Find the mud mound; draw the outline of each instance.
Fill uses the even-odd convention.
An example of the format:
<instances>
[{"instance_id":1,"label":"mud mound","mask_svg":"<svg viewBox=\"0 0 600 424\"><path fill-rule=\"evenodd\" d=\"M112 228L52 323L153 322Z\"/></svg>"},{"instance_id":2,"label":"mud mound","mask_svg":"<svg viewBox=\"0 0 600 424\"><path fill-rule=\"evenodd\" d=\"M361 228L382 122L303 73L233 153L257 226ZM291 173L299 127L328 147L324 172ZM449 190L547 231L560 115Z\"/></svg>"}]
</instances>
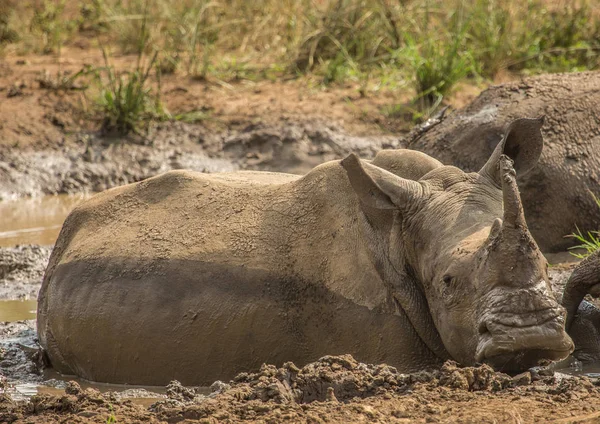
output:
<instances>
[{"instance_id":1,"label":"mud mound","mask_svg":"<svg viewBox=\"0 0 600 424\"><path fill-rule=\"evenodd\" d=\"M14 299L28 297L36 298L52 248L49 246L27 245L22 245L12 248L4 248L0 247L0 299Z\"/></svg>"},{"instance_id":2,"label":"mud mound","mask_svg":"<svg viewBox=\"0 0 600 424\"><path fill-rule=\"evenodd\" d=\"M147 410L113 394L102 394L92 389L83 390L75 383L69 383L63 396L35 396L27 403L16 404L6 397L0 398L0 422L52 423L56 422L105 423L113 419L120 423L145 422L189 423L194 422L260 422L264 423L383 422L530 422L576 416L597 417L596 406L600 404L600 390L586 378L567 377L542 368L513 377L493 371L488 365L461 368L452 362L446 362L441 369L413 374L399 374L395 368L385 365L370 365L359 363L348 355L325 357L300 369L288 362L280 368L264 364L257 373L241 373L228 384L216 381L208 395L203 395L201 389L185 387L174 381L167 388L168 399L156 403Z\"/></svg>"},{"instance_id":3,"label":"mud mound","mask_svg":"<svg viewBox=\"0 0 600 424\"><path fill-rule=\"evenodd\" d=\"M174 169L187 169L205 172L220 172L240 169L303 173L326 161L343 157L353 151L366 158L372 157L380 149L401 146L397 138L388 136L360 137L348 135L339 127L317 122L291 123L284 120L269 124L254 124L239 128L228 128L218 132L210 131L202 126L176 122L158 124L146 137L131 137L127 139L106 138L96 134L79 134L65 144L61 150L30 151L11 149L0 151L0 199L7 199L44 194L73 193L97 191L137 181Z\"/></svg>"},{"instance_id":4,"label":"mud mound","mask_svg":"<svg viewBox=\"0 0 600 424\"><path fill-rule=\"evenodd\" d=\"M462 368L450 360L439 370L410 374L401 374L393 367L386 365L369 365L357 362L349 355L325 357L300 369L288 362L280 368L270 365L263 365L258 373L240 373L228 386L205 397L191 396L177 398L180 403L175 406L171 400L157 402L151 408L160 419L170 422L202 419L233 422L249 420L263 422L354 422L358 421L388 422L406 418L433 421L445 411L441 404L467 400L484 399L504 402L509 398L525 396L542 397L555 396L557 403L600 395L600 391L584 377L563 379L546 370L532 371L513 377L495 371L487 365ZM456 414L445 415L448 421L458 418Z\"/></svg>"},{"instance_id":5,"label":"mud mound","mask_svg":"<svg viewBox=\"0 0 600 424\"><path fill-rule=\"evenodd\" d=\"M482 92L480 96L464 109L448 114L438 123L433 122L423 131L413 131L407 147L422 151L433 156L445 164L452 164L464 170L476 171L481 168L501 138L506 125L515 118L547 116L542 131L546 143L539 163L530 173L520 178L519 183L529 228L543 251L559 251L574 243L573 239L563 238L580 228L583 232L600 228L600 211L591 194L600 195L600 134L597 111L600 107L600 72L585 72L580 73L544 75L490 88Z\"/></svg>"}]
</instances>

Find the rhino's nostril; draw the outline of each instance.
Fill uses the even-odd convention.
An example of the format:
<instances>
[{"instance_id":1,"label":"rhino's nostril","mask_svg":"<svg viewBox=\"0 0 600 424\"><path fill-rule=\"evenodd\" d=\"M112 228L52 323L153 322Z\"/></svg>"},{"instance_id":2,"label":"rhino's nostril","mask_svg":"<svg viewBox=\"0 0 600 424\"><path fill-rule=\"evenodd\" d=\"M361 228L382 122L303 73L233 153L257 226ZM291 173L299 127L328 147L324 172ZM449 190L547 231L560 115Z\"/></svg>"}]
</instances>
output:
<instances>
[{"instance_id":1,"label":"rhino's nostril","mask_svg":"<svg viewBox=\"0 0 600 424\"><path fill-rule=\"evenodd\" d=\"M478 328L479 334L482 335L486 333L489 333L489 330L485 321L481 321Z\"/></svg>"}]
</instances>

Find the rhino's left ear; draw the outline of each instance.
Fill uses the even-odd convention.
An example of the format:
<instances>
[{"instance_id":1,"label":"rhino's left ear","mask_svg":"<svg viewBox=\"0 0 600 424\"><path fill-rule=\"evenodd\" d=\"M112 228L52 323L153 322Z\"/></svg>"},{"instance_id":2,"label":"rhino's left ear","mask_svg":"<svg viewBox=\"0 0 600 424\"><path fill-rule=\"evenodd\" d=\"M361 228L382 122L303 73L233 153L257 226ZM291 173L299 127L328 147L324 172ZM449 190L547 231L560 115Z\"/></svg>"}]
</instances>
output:
<instances>
[{"instance_id":1,"label":"rhino's left ear","mask_svg":"<svg viewBox=\"0 0 600 424\"><path fill-rule=\"evenodd\" d=\"M377 166L361 161L356 154L352 153L340 162L346 171L350 182L354 190L363 204L378 209L401 209L419 199L424 195L423 187L419 182L402 178Z\"/></svg>"},{"instance_id":2,"label":"rhino's left ear","mask_svg":"<svg viewBox=\"0 0 600 424\"><path fill-rule=\"evenodd\" d=\"M535 166L541 154L543 147L543 139L541 131L545 117L542 116L534 119L524 118L513 120L507 128L503 138L479 173L489 177L499 186L501 185L499 162L501 156L505 155L512 159L514 163L514 168L519 176L525 174Z\"/></svg>"}]
</instances>

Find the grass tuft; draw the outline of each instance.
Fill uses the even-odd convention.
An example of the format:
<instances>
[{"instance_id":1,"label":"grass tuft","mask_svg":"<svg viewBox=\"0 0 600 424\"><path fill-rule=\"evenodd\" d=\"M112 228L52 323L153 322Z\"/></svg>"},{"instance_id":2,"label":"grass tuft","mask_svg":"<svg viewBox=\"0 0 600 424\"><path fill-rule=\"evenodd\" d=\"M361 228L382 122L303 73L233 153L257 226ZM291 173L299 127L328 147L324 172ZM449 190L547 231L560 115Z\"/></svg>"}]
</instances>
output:
<instances>
[{"instance_id":1,"label":"grass tuft","mask_svg":"<svg viewBox=\"0 0 600 424\"><path fill-rule=\"evenodd\" d=\"M587 257L600 249L600 231L589 231L584 235L578 228L576 233L571 234L570 238L571 236L581 243L568 249L581 249L585 252L581 253L575 252L569 252L574 256L578 258L583 259ZM592 194L593 197L598 207L600 208L600 198L598 198Z\"/></svg>"},{"instance_id":2,"label":"grass tuft","mask_svg":"<svg viewBox=\"0 0 600 424\"><path fill-rule=\"evenodd\" d=\"M127 135L132 132L138 134L141 122L146 122L151 119L168 119L168 114L160 99L160 81L154 90L149 81L150 72L156 67L158 52L154 54L145 66L143 62L143 54L139 58L137 67L130 73L117 73L109 61L108 55L104 49L105 68L98 70L98 81L102 87L100 92L98 104L103 115L102 131L107 134ZM102 73L106 78L102 79Z\"/></svg>"}]
</instances>

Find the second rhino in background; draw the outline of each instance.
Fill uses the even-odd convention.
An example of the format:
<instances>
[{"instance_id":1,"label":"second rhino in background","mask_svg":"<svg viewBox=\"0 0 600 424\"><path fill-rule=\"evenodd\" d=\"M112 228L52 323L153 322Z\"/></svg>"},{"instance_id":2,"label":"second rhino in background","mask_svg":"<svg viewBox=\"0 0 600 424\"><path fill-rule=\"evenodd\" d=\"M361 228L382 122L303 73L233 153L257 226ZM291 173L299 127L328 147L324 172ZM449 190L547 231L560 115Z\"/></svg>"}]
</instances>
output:
<instances>
[{"instance_id":1,"label":"second rhino in background","mask_svg":"<svg viewBox=\"0 0 600 424\"><path fill-rule=\"evenodd\" d=\"M538 164L528 174L519 176L519 185L529 228L543 252L563 251L573 243L573 239L566 237L579 229L584 232L600 229L600 210L593 196L600 197L600 119L598 113L600 109L600 72L584 72L580 73L543 75L489 88L468 106L449 115L436 125L409 140L409 148L422 151L445 163L457 166L467 171L475 171L481 168L491 153L502 139L505 126L518 116L547 116L542 131L546 143Z\"/></svg>"}]
</instances>

